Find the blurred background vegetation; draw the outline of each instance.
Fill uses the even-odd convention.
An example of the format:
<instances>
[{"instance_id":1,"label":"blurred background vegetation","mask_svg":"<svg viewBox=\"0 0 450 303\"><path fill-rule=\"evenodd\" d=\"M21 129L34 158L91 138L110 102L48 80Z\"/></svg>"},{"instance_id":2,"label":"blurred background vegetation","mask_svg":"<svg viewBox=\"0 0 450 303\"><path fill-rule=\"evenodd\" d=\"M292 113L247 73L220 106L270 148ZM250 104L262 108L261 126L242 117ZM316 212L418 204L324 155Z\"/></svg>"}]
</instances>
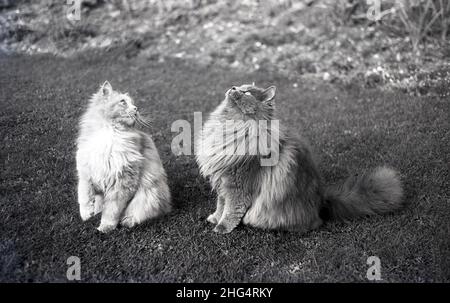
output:
<instances>
[{"instance_id":1,"label":"blurred background vegetation","mask_svg":"<svg viewBox=\"0 0 450 303\"><path fill-rule=\"evenodd\" d=\"M174 57L194 61L198 64L218 64L235 69L256 70L275 70L293 77L309 77L346 85L360 84L369 87L380 87L388 89L399 89L412 94L432 94L447 95L450 82L450 45L449 41L450 13L450 0L442 0L248 0L240 1L218 0L144 0L140 1L120 0L81 0L80 20L76 20L69 14L72 1L52 1L0 0L0 48L1 52L51 53L63 56L70 56L86 50L106 51L119 50L122 57L129 58L138 56L159 61Z\"/></svg>"}]
</instances>

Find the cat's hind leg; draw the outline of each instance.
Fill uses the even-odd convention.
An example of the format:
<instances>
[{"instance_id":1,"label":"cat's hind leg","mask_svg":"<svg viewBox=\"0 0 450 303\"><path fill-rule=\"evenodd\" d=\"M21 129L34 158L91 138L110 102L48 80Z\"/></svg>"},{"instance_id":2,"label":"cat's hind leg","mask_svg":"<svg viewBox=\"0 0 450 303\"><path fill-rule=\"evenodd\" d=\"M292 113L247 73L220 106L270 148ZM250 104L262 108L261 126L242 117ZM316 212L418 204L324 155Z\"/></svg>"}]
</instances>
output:
<instances>
[{"instance_id":1,"label":"cat's hind leg","mask_svg":"<svg viewBox=\"0 0 450 303\"><path fill-rule=\"evenodd\" d=\"M170 192L164 181L151 187L145 187L141 186L125 210L120 223L123 226L131 228L145 221L170 212L172 207L170 200Z\"/></svg>"},{"instance_id":2,"label":"cat's hind leg","mask_svg":"<svg viewBox=\"0 0 450 303\"><path fill-rule=\"evenodd\" d=\"M93 186L87 177L80 175L78 185L78 199L80 215L83 221L87 220L94 216L94 190Z\"/></svg>"},{"instance_id":3,"label":"cat's hind leg","mask_svg":"<svg viewBox=\"0 0 450 303\"><path fill-rule=\"evenodd\" d=\"M224 197L219 194L217 198L217 204L216 209L214 213L208 216L207 221L213 224L217 224L219 221L222 215L224 209L225 199Z\"/></svg>"}]
</instances>

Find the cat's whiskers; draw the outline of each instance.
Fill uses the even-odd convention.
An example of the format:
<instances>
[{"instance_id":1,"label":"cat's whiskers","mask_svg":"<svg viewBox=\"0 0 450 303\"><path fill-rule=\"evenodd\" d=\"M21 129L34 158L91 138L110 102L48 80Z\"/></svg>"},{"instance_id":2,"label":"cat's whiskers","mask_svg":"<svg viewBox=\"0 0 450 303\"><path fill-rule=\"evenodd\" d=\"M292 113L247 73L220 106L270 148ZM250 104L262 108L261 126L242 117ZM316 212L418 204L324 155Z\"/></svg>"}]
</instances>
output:
<instances>
[{"instance_id":1,"label":"cat's whiskers","mask_svg":"<svg viewBox=\"0 0 450 303\"><path fill-rule=\"evenodd\" d=\"M139 112L137 115L137 117L142 125L143 125L149 128L151 127L151 122L146 119L143 118L140 114Z\"/></svg>"},{"instance_id":2,"label":"cat's whiskers","mask_svg":"<svg viewBox=\"0 0 450 303\"><path fill-rule=\"evenodd\" d=\"M127 113L129 117L133 119L135 122L144 127L151 128L151 124L147 121L143 120L139 114L133 115Z\"/></svg>"}]
</instances>

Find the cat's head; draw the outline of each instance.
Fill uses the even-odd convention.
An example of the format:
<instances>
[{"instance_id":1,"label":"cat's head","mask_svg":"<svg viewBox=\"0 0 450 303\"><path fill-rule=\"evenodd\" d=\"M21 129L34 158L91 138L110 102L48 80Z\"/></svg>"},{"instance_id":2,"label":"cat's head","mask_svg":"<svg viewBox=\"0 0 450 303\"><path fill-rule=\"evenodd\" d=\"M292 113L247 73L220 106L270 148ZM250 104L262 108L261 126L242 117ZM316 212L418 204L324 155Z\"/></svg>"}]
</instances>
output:
<instances>
[{"instance_id":1,"label":"cat's head","mask_svg":"<svg viewBox=\"0 0 450 303\"><path fill-rule=\"evenodd\" d=\"M225 99L227 111L229 113L230 119L240 115L245 118L257 120L268 120L273 118L275 101L276 88L274 85L267 88L261 88L254 85L243 85L239 86L234 86L225 93Z\"/></svg>"},{"instance_id":2,"label":"cat's head","mask_svg":"<svg viewBox=\"0 0 450 303\"><path fill-rule=\"evenodd\" d=\"M108 121L114 124L119 124L123 126L130 127L134 126L135 122L137 122L139 115L138 109L135 105L133 99L129 95L114 90L109 82L105 81L97 92L93 96L91 103L98 112Z\"/></svg>"}]
</instances>

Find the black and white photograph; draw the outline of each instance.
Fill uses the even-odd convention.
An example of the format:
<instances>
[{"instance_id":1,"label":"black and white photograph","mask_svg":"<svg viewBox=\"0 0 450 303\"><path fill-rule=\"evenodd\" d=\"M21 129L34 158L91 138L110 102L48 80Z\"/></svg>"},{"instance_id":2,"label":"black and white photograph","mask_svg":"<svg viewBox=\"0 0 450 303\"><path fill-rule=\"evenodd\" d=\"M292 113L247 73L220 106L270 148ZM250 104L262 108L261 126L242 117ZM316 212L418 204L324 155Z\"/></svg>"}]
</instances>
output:
<instances>
[{"instance_id":1,"label":"black and white photograph","mask_svg":"<svg viewBox=\"0 0 450 303\"><path fill-rule=\"evenodd\" d=\"M267 299L281 295L281 286L339 283L363 284L450 283L450 0L69 0L0 0L0 283L152 283L178 285L163 296L169 299L208 301L230 298Z\"/></svg>"}]
</instances>

